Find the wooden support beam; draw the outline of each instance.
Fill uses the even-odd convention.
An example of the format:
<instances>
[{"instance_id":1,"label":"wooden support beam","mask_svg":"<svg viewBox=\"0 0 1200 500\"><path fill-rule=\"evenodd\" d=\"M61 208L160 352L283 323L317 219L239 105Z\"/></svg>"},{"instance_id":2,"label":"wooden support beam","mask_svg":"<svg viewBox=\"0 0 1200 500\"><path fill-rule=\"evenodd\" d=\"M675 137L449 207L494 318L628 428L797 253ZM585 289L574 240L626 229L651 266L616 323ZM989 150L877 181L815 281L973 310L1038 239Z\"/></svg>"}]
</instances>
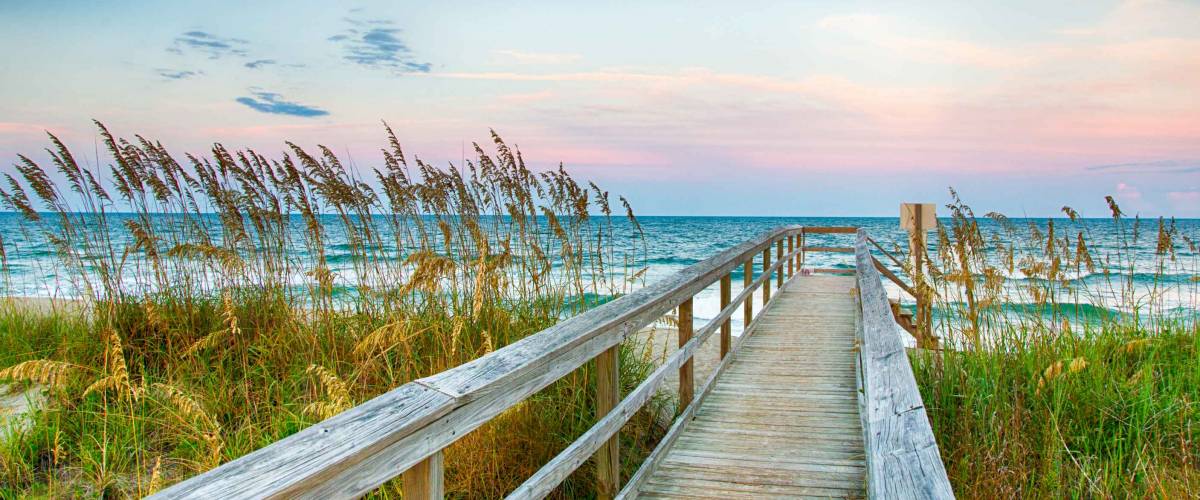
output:
<instances>
[{"instance_id":1,"label":"wooden support beam","mask_svg":"<svg viewBox=\"0 0 1200 500\"><path fill-rule=\"evenodd\" d=\"M936 347L937 340L932 334L932 315L931 294L925 276L926 233L936 228L935 204L903 203L901 207L901 227L908 230L910 251L913 267L912 278L917 300L916 329L921 333L917 338L919 347ZM973 298L968 287L967 300L969 307L973 306Z\"/></svg>"},{"instance_id":2,"label":"wooden support beam","mask_svg":"<svg viewBox=\"0 0 1200 500\"><path fill-rule=\"evenodd\" d=\"M596 405L595 414L597 421L601 420L620 403L619 358L619 344L598 355L595 359L597 377L596 390ZM597 499L611 499L619 491L620 487L619 433L610 437L594 454L596 469Z\"/></svg>"},{"instance_id":3,"label":"wooden support beam","mask_svg":"<svg viewBox=\"0 0 1200 500\"><path fill-rule=\"evenodd\" d=\"M730 352L731 342L731 320L728 317L721 325L720 350L720 355L723 360ZM727 274L720 280L720 310L724 310L730 305L731 297L731 275Z\"/></svg>"},{"instance_id":4,"label":"wooden support beam","mask_svg":"<svg viewBox=\"0 0 1200 500\"><path fill-rule=\"evenodd\" d=\"M764 274L770 272L771 260L771 255L769 246L762 251L763 263L762 265ZM769 301L771 297L771 281L769 276L763 284L763 297L762 302L765 306Z\"/></svg>"},{"instance_id":5,"label":"wooden support beam","mask_svg":"<svg viewBox=\"0 0 1200 500\"><path fill-rule=\"evenodd\" d=\"M784 243L783 239L781 239L776 242L776 262L782 262L783 257ZM784 274L782 264L776 272L776 289L778 290L782 289Z\"/></svg>"},{"instance_id":6,"label":"wooden support beam","mask_svg":"<svg viewBox=\"0 0 1200 500\"><path fill-rule=\"evenodd\" d=\"M854 253L855 249L851 247L818 246L803 247L804 252L815 252L838 253Z\"/></svg>"},{"instance_id":7,"label":"wooden support beam","mask_svg":"<svg viewBox=\"0 0 1200 500\"><path fill-rule=\"evenodd\" d=\"M915 298L917 297L917 292L905 283L896 275L888 269L878 260L873 257L871 258L877 270L903 290Z\"/></svg>"},{"instance_id":8,"label":"wooden support beam","mask_svg":"<svg viewBox=\"0 0 1200 500\"><path fill-rule=\"evenodd\" d=\"M407 470L402 475L402 488L403 498L407 499L422 500L439 499L443 498L444 490L443 472L444 468L443 459L443 452L439 450Z\"/></svg>"},{"instance_id":9,"label":"wooden support beam","mask_svg":"<svg viewBox=\"0 0 1200 500\"><path fill-rule=\"evenodd\" d=\"M689 298L679 305L678 320L678 347L683 347L693 337L693 298ZM679 405L680 411L692 402L694 394L693 367L693 359L689 358L679 369L679 395L680 401Z\"/></svg>"},{"instance_id":10,"label":"wooden support beam","mask_svg":"<svg viewBox=\"0 0 1200 500\"><path fill-rule=\"evenodd\" d=\"M753 294L749 294L744 301L743 314L743 333L753 320ZM753 268L753 260L752 258L745 261L743 265L743 272L744 276L743 283L743 289L748 289L753 282L752 274Z\"/></svg>"},{"instance_id":11,"label":"wooden support beam","mask_svg":"<svg viewBox=\"0 0 1200 500\"><path fill-rule=\"evenodd\" d=\"M797 261L796 269L798 274L803 270L805 251L803 250L805 243L805 236L803 230L797 236L797 247L801 250L796 257Z\"/></svg>"},{"instance_id":12,"label":"wooden support beam","mask_svg":"<svg viewBox=\"0 0 1200 500\"><path fill-rule=\"evenodd\" d=\"M794 265L796 261L795 255L788 259L787 277L790 278L794 275ZM789 256L794 250L796 237L795 235L791 235L787 237L787 249Z\"/></svg>"},{"instance_id":13,"label":"wooden support beam","mask_svg":"<svg viewBox=\"0 0 1200 500\"><path fill-rule=\"evenodd\" d=\"M835 226L833 227L805 227L802 231L809 234L853 234L857 232L857 227L841 226Z\"/></svg>"}]
</instances>

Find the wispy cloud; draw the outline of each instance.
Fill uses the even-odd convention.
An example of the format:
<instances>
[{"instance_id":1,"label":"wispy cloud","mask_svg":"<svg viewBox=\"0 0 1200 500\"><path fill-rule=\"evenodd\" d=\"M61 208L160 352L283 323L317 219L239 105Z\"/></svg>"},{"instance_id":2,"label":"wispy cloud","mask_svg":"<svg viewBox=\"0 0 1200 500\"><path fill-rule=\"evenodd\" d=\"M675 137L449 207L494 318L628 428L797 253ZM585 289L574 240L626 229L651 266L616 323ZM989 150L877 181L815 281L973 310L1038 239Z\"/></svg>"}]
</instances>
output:
<instances>
[{"instance_id":1,"label":"wispy cloud","mask_svg":"<svg viewBox=\"0 0 1200 500\"><path fill-rule=\"evenodd\" d=\"M583 58L581 54L567 53L529 52L514 50L495 50L492 52L510 61L522 64L530 64L551 65L566 64L578 61Z\"/></svg>"},{"instance_id":2,"label":"wispy cloud","mask_svg":"<svg viewBox=\"0 0 1200 500\"><path fill-rule=\"evenodd\" d=\"M263 67L277 64L277 61L273 59L260 59L252 61L247 62L243 65L247 68L254 69L258 69Z\"/></svg>"},{"instance_id":3,"label":"wispy cloud","mask_svg":"<svg viewBox=\"0 0 1200 500\"><path fill-rule=\"evenodd\" d=\"M203 72L199 71L164 69L160 68L155 70L160 77L169 80L182 80L201 75Z\"/></svg>"},{"instance_id":4,"label":"wispy cloud","mask_svg":"<svg viewBox=\"0 0 1200 500\"><path fill-rule=\"evenodd\" d=\"M172 46L167 49L170 53L181 54L189 52L199 53L205 55L210 59L217 59L228 56L246 57L247 53L245 48L249 42L243 39L222 37L203 31L194 30L186 32L175 38Z\"/></svg>"},{"instance_id":5,"label":"wispy cloud","mask_svg":"<svg viewBox=\"0 0 1200 500\"><path fill-rule=\"evenodd\" d=\"M327 39L340 45L344 52L343 58L356 64L379 69L386 69L401 73L410 73L415 72L426 73L430 71L432 65L427 62L420 62L414 58L411 48L399 37L401 30L394 27L390 20L380 19L361 20L346 19L352 26L341 33Z\"/></svg>"},{"instance_id":6,"label":"wispy cloud","mask_svg":"<svg viewBox=\"0 0 1200 500\"><path fill-rule=\"evenodd\" d=\"M1200 160L1160 160L1154 161L1121 163L1107 164L1088 166L1084 169L1091 171L1101 171L1113 173L1168 173L1175 174L1200 172Z\"/></svg>"},{"instance_id":7,"label":"wispy cloud","mask_svg":"<svg viewBox=\"0 0 1200 500\"><path fill-rule=\"evenodd\" d=\"M284 100L280 95L276 93L251 89L250 91L253 97L238 97L236 101L256 111L266 113L302 117L314 117L328 115L328 111L312 106Z\"/></svg>"}]
</instances>

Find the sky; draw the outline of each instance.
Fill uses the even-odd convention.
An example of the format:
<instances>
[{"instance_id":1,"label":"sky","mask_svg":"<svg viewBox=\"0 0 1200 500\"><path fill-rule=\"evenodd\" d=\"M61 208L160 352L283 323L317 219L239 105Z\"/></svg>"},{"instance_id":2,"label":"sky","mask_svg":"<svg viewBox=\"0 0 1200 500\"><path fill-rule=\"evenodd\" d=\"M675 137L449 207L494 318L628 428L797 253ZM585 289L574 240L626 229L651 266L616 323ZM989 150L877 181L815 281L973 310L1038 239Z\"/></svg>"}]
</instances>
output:
<instances>
[{"instance_id":1,"label":"sky","mask_svg":"<svg viewBox=\"0 0 1200 500\"><path fill-rule=\"evenodd\" d=\"M473 141L488 145L490 129L519 147L532 168L552 168L563 162L569 171L628 198L642 215L896 215L901 201L947 203L951 186L979 212L1000 211L1012 216L1052 216L1068 204L1088 216L1107 216L1104 195L1114 195L1127 213L1200 218L1200 2L1153 1L855 2L469 2L88 2L0 0L0 171L12 172L17 153L43 160L47 130L61 137L81 158L104 167L110 160L95 154L98 136L91 120L103 121L118 137L140 134L162 142L176 155L205 153L214 142L280 156L286 139L306 147L324 144L364 169L379 165L386 139L381 120L393 126L407 152L435 165L457 163Z\"/></svg>"}]
</instances>

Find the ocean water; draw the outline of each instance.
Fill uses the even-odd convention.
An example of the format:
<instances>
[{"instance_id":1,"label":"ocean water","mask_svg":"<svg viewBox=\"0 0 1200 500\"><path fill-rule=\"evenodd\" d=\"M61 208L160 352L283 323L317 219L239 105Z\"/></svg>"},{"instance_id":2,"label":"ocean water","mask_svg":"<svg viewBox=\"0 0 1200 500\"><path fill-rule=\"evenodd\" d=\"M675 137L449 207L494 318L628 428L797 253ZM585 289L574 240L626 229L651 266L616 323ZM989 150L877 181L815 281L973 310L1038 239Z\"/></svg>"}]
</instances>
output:
<instances>
[{"instance_id":1,"label":"ocean water","mask_svg":"<svg viewBox=\"0 0 1200 500\"><path fill-rule=\"evenodd\" d=\"M1079 308L1086 309L1102 308L1119 311L1121 298L1098 293L1120 286L1113 282L1126 275L1125 268L1114 262L1109 268L1110 274L1106 277L1099 257L1103 254L1115 255L1121 248L1133 251L1121 256L1133 262L1133 287L1143 304L1152 292L1162 308L1174 314L1198 314L1200 306L1200 283L1194 280L1200 273L1200 257L1179 237L1176 242L1176 260L1160 270L1156 247L1157 221L1142 221L1138 241L1131 242L1132 222L1123 220L1124 231L1111 219L1084 219L1074 222L1064 219L1055 219L1058 235L1084 233L1097 264L1096 272L1075 276L1073 282L1093 292ZM908 233L899 227L899 218L870 217L645 217L640 219L648 242L648 281L660 279L774 227L797 224L808 226L861 226L886 249L892 249L894 243L907 250ZM853 254L811 253L805 257L805 267L834 268L853 268ZM714 317L719 311L719 290L713 285L695 297L695 314L698 319ZM806 246L853 246L853 235L825 234L806 235ZM1175 220L1178 233L1200 243L1200 219ZM1029 300L1015 291L1025 279L1019 274L1010 277L1009 287L1013 288L1011 309L1018 310ZM1024 235L1029 224L1035 224L1044 232L1046 219L1009 219ZM1000 232L1002 228L993 220L980 218L978 222L984 235ZM910 304L911 299L885 278L884 283L890 295ZM878 259L894 272L903 277L898 268L877 250L872 249ZM742 275L739 268L733 275L733 295L741 290ZM932 232L928 236L930 252L934 252L935 236Z\"/></svg>"},{"instance_id":2,"label":"ocean water","mask_svg":"<svg viewBox=\"0 0 1200 500\"><path fill-rule=\"evenodd\" d=\"M907 236L895 218L849 217L712 217L654 216L639 218L643 239L626 219L613 217L613 236L618 253L645 259L645 283L654 282L766 231L784 225L833 226L856 226L864 228L887 249L893 242L907 249ZM1200 294L1200 283L1193 278L1200 273L1200 259L1180 237L1176 242L1176 260L1161 270L1156 252L1157 221L1142 221L1139 239L1131 241L1132 221L1123 221L1123 230L1112 219L1086 219L1075 222L1056 218L1055 223L1060 235L1084 232L1100 270L1075 277L1076 282L1098 289L1123 275L1125 268L1117 263L1109 267L1109 275L1104 275L1101 256L1128 249L1121 257L1133 262L1133 284L1138 293L1155 293L1164 307L1185 314L1195 314ZM64 275L58 251L44 236L22 223L20 214L0 213L0 231L7 257L4 280L6 295L71 297L78 294L71 276ZM336 228L341 223L329 215L325 253L331 270L340 278L338 290L353 290L357 284L345 281L354 266L346 240ZM812 253L806 257L806 266L826 268L853 268L853 254ZM716 283L695 297L695 314L698 319L712 318L719 310ZM853 235L818 235L808 235L806 244L818 246L853 246ZM123 219L129 215L110 215L110 224L116 228L114 246L120 248L134 244L132 236L124 228ZM1175 220L1179 234L1200 241L1200 219ZM1117 297L1089 296L1089 306L1116 308ZM1025 234L1030 223L1045 229L1046 219L1010 219ZM993 220L980 218L979 223L985 235L1002 229ZM743 277L739 267L733 274L733 294L739 293ZM298 258L307 258L307 251L298 243L292 253ZM899 289L885 280L891 296L901 296ZM137 252L132 252L128 269L137 268ZM1010 276L1015 291L1024 277ZM889 260L878 254L879 261L898 271ZM304 230L298 216L293 225L296 232ZM170 224L170 216L162 215L157 223ZM403 259L402 251L394 251L392 258ZM303 276L295 277L298 284L308 279ZM934 236L932 232L929 237L932 252ZM1019 306L1022 300L1014 296L1014 303Z\"/></svg>"}]
</instances>

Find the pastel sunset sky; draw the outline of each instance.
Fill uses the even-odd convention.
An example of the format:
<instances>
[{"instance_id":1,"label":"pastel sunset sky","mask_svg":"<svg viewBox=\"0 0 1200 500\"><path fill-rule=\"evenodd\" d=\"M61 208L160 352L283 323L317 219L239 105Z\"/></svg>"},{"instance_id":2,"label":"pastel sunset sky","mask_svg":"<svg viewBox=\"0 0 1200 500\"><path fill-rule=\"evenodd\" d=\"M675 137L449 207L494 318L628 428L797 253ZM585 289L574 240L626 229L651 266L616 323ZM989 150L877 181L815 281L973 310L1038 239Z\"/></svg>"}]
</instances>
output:
<instances>
[{"instance_id":1,"label":"pastel sunset sky","mask_svg":"<svg viewBox=\"0 0 1200 500\"><path fill-rule=\"evenodd\" d=\"M47 129L59 135L82 157L95 162L95 118L123 137L141 134L161 141L176 153L204 153L213 141L279 156L287 139L305 146L325 144L364 168L377 165L385 139L380 120L390 123L408 152L436 165L458 163L464 143L487 142L490 128L517 145L535 168L566 164L569 171L628 197L640 214L755 215L895 215L900 201L946 202L950 185L978 210L1037 216L1056 215L1065 203L1092 217L1107 215L1102 196L1112 193L1130 214L1200 217L1200 3L1155 1L981 2L713 2L361 2L69 2L0 2L0 167L10 173L18 152L40 159Z\"/></svg>"}]
</instances>

